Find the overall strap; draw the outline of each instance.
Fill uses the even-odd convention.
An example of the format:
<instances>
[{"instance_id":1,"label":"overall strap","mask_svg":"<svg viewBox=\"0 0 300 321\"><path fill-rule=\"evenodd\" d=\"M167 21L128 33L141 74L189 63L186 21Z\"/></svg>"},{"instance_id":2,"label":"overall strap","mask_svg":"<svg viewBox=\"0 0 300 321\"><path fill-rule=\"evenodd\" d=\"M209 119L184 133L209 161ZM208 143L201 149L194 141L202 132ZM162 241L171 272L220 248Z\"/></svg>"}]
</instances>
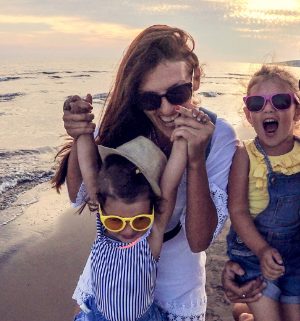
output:
<instances>
[{"instance_id":1,"label":"overall strap","mask_svg":"<svg viewBox=\"0 0 300 321\"><path fill-rule=\"evenodd\" d=\"M264 156L264 160L266 164L268 172L268 173L272 173L273 171L271 163L267 155L259 142L257 135L254 140L254 143L258 151Z\"/></svg>"}]
</instances>

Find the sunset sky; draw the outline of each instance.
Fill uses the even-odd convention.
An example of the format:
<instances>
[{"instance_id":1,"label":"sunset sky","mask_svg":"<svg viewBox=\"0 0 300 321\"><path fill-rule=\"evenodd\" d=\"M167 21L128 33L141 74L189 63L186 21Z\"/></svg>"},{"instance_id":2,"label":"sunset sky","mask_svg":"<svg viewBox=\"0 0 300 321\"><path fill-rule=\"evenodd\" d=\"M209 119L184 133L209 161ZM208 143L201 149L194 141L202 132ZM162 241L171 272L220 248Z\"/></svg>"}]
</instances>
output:
<instances>
[{"instance_id":1,"label":"sunset sky","mask_svg":"<svg viewBox=\"0 0 300 321\"><path fill-rule=\"evenodd\" d=\"M182 28L189 32L196 40L198 54L202 61L223 61L260 62L278 61L300 59L300 0L203 0L169 1L143 0L32 0L0 0L1 5L0 18L0 37L1 45L0 58L53 57L66 57L70 59L84 57L119 58L123 51L137 33L147 26L154 24L166 24Z\"/></svg>"}]
</instances>

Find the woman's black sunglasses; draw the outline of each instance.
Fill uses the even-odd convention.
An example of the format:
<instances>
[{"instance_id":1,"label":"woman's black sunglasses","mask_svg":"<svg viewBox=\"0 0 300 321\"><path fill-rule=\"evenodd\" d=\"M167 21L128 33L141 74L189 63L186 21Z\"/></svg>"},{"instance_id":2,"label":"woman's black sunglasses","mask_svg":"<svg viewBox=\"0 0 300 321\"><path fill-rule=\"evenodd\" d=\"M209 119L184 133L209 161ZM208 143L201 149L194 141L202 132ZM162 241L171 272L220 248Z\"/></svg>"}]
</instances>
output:
<instances>
[{"instance_id":1,"label":"woman's black sunglasses","mask_svg":"<svg viewBox=\"0 0 300 321\"><path fill-rule=\"evenodd\" d=\"M174 105L179 105L189 100L192 96L192 82L188 82L190 83L185 83L168 89L165 94L161 95L154 92L144 92L137 95L137 105L141 110L145 110L149 111L159 109L161 105L162 98L165 97L168 101L170 103Z\"/></svg>"},{"instance_id":2,"label":"woman's black sunglasses","mask_svg":"<svg viewBox=\"0 0 300 321\"><path fill-rule=\"evenodd\" d=\"M299 104L299 101L294 94L295 93L276 93L278 94L268 95L256 95L243 97L244 102L247 108L250 112L259 112L263 109L267 102L269 100L271 104L275 109L279 110L283 110L287 109L291 106L292 102Z\"/></svg>"}]
</instances>

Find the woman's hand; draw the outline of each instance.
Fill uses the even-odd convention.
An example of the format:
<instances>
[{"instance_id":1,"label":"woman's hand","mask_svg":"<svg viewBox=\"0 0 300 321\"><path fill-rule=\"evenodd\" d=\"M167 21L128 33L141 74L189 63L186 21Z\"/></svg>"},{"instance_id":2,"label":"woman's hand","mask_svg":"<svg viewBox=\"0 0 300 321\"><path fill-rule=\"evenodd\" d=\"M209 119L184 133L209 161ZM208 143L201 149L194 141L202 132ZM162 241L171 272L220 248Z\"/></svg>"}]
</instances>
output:
<instances>
[{"instance_id":1,"label":"woman's hand","mask_svg":"<svg viewBox=\"0 0 300 321\"><path fill-rule=\"evenodd\" d=\"M229 300L233 303L248 303L257 301L262 295L262 290L267 286L260 277L256 279L248 282L241 286L238 285L235 281L235 276L237 275L241 276L244 274L244 270L240 266L239 264L231 261L227 261L223 270L222 275L222 284L226 295Z\"/></svg>"},{"instance_id":2,"label":"woman's hand","mask_svg":"<svg viewBox=\"0 0 300 321\"><path fill-rule=\"evenodd\" d=\"M83 99L77 95L69 97L65 102L63 106L64 114L63 116L64 126L68 135L75 139L80 135L85 134L92 134L95 129L95 124L91 121L94 119L94 115L91 112L92 108L92 96L88 93L85 99Z\"/></svg>"},{"instance_id":3,"label":"woman's hand","mask_svg":"<svg viewBox=\"0 0 300 321\"><path fill-rule=\"evenodd\" d=\"M190 103L184 107L180 106L175 107L177 111L182 116L175 119L176 129L176 137L181 136L187 141L188 145L188 166L192 167L200 161L205 161L205 154L206 148L211 137L214 131L215 126L210 120L209 116L202 111L199 111L197 107ZM170 140L174 140L173 134Z\"/></svg>"}]
</instances>

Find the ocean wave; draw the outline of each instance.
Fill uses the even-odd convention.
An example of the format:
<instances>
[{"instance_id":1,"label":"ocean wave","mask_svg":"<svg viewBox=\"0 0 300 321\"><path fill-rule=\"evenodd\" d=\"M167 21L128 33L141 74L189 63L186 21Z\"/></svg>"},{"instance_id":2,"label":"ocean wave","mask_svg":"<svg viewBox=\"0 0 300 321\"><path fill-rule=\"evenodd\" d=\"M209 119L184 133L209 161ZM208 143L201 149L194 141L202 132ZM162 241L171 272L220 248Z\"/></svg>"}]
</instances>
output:
<instances>
[{"instance_id":1,"label":"ocean wave","mask_svg":"<svg viewBox=\"0 0 300 321\"><path fill-rule=\"evenodd\" d=\"M7 76L5 77L0 77L0 82L8 81L20 79L22 77L16 76Z\"/></svg>"},{"instance_id":2,"label":"ocean wave","mask_svg":"<svg viewBox=\"0 0 300 321\"><path fill-rule=\"evenodd\" d=\"M72 76L71 77L75 78L88 77L92 77L88 74L81 74Z\"/></svg>"},{"instance_id":3,"label":"ocean wave","mask_svg":"<svg viewBox=\"0 0 300 321\"><path fill-rule=\"evenodd\" d=\"M18 185L24 184L32 182L40 183L50 179L52 176L54 172L52 170L46 171L36 170L38 171L26 172L21 172L12 174L8 176L1 177L0 180L0 195L7 191L8 190L13 188Z\"/></svg>"},{"instance_id":4,"label":"ocean wave","mask_svg":"<svg viewBox=\"0 0 300 321\"><path fill-rule=\"evenodd\" d=\"M52 152L56 149L48 146L44 146L36 149L27 149L11 150L1 150L0 148L0 158L5 159L6 159L17 156L34 155Z\"/></svg>"},{"instance_id":5,"label":"ocean wave","mask_svg":"<svg viewBox=\"0 0 300 321\"><path fill-rule=\"evenodd\" d=\"M92 96L93 100L105 100L107 98L108 94L109 93L98 93L100 94L96 94Z\"/></svg>"},{"instance_id":6,"label":"ocean wave","mask_svg":"<svg viewBox=\"0 0 300 321\"><path fill-rule=\"evenodd\" d=\"M1 95L0 96L0 102L3 102L12 100L16 98L17 97L25 95L25 93L17 92L15 93L9 93Z\"/></svg>"},{"instance_id":7,"label":"ocean wave","mask_svg":"<svg viewBox=\"0 0 300 321\"><path fill-rule=\"evenodd\" d=\"M249 77L250 75L249 74L237 73L227 73L228 75L233 76L245 77Z\"/></svg>"},{"instance_id":8,"label":"ocean wave","mask_svg":"<svg viewBox=\"0 0 300 321\"><path fill-rule=\"evenodd\" d=\"M52 170L48 171L41 171L40 170L36 171L19 173L14 175L4 177L0 179L0 211L1 211L9 207L18 197L21 193L32 188L37 185L48 181L52 178L54 173Z\"/></svg>"},{"instance_id":9,"label":"ocean wave","mask_svg":"<svg viewBox=\"0 0 300 321\"><path fill-rule=\"evenodd\" d=\"M212 91L207 91L203 92L200 92L197 94L202 95L205 97L217 97L219 95L224 95L224 93Z\"/></svg>"},{"instance_id":10,"label":"ocean wave","mask_svg":"<svg viewBox=\"0 0 300 321\"><path fill-rule=\"evenodd\" d=\"M58 74L60 72L56 71L44 71L40 72L36 72L39 74L43 74L48 75Z\"/></svg>"}]
</instances>

